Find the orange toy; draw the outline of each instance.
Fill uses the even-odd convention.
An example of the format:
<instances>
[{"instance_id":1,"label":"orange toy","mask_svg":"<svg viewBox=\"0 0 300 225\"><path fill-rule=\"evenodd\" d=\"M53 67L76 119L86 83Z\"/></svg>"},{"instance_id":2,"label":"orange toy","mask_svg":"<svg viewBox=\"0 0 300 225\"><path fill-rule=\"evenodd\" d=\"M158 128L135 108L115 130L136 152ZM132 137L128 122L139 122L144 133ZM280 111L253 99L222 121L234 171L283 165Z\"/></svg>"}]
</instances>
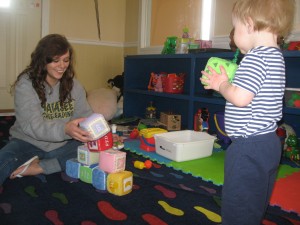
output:
<instances>
[{"instance_id":1,"label":"orange toy","mask_svg":"<svg viewBox=\"0 0 300 225\"><path fill-rule=\"evenodd\" d=\"M145 169L143 168L150 169L152 166L152 161L148 160L144 161L146 162L136 161L134 163L134 167L140 169Z\"/></svg>"}]
</instances>

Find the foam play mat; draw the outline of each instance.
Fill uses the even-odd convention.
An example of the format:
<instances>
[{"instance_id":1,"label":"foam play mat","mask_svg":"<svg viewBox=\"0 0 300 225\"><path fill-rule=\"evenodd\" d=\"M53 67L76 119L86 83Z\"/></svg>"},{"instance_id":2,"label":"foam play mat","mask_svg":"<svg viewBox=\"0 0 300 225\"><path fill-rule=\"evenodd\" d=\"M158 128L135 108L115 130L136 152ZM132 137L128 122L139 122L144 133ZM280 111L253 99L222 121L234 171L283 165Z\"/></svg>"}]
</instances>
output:
<instances>
[{"instance_id":1,"label":"foam play mat","mask_svg":"<svg viewBox=\"0 0 300 225\"><path fill-rule=\"evenodd\" d=\"M155 151L149 152L145 151L140 148L140 141L136 139L137 140L129 140L125 142L125 149L129 151L145 157L174 169L185 173L201 179L208 182L211 182L215 185L222 186L224 178L224 165L225 151L215 149L210 157L202 158L199 159L181 162L176 162L159 155ZM280 207L284 211L296 213L296 214L300 215L300 168L289 166L291 165L280 164L278 172L277 179L274 190L271 200L271 205Z\"/></svg>"},{"instance_id":2,"label":"foam play mat","mask_svg":"<svg viewBox=\"0 0 300 225\"><path fill-rule=\"evenodd\" d=\"M281 207L282 210L290 212L294 212L300 215L300 171L291 174L285 177L281 178L279 178L275 184L275 185L272 196L270 201L270 205L277 206Z\"/></svg>"}]
</instances>

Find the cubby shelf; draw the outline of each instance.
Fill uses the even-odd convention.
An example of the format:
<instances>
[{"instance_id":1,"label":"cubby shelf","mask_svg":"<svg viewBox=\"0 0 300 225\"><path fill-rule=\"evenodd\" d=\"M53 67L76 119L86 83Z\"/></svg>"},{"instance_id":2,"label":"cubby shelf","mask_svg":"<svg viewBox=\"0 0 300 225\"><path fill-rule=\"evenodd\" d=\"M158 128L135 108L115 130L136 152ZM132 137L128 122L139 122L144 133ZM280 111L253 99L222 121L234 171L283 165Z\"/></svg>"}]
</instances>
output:
<instances>
[{"instance_id":1,"label":"cubby shelf","mask_svg":"<svg viewBox=\"0 0 300 225\"><path fill-rule=\"evenodd\" d=\"M182 129L193 129L193 116L199 108L208 108L210 115L209 123L211 131L215 132L215 127L213 119L213 114L219 111L224 111L225 103L224 98L213 95L211 91L205 90L199 80L201 73L210 57L218 57L230 60L234 58L234 52L223 52L219 53L180 54L162 55L145 55L125 56L125 63L124 92L124 117L131 117L135 116L145 118L145 111L150 102L153 102L157 109L158 117L160 112L170 112L182 115ZM184 86L184 90L182 94L173 94L151 91L147 90L151 72L184 73L186 74ZM299 74L300 68L300 51L285 51L284 55L286 66L286 87L295 88L300 88L300 78ZM284 115L284 121L289 124L292 124L296 130L298 135L300 135L300 109L296 108L284 107L283 111Z\"/></svg>"}]
</instances>

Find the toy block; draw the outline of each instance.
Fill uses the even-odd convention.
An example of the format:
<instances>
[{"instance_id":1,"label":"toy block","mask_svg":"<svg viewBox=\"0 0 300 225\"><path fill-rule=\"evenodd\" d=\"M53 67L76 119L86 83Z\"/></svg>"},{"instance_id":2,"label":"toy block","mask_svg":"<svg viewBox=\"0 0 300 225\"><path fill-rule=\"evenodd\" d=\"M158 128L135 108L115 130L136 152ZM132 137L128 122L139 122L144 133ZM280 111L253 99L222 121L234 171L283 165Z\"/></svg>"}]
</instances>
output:
<instances>
[{"instance_id":1,"label":"toy block","mask_svg":"<svg viewBox=\"0 0 300 225\"><path fill-rule=\"evenodd\" d=\"M66 173L69 177L79 179L80 169L81 165L77 160L76 158L72 158L74 159L70 159L66 161Z\"/></svg>"},{"instance_id":2,"label":"toy block","mask_svg":"<svg viewBox=\"0 0 300 225\"><path fill-rule=\"evenodd\" d=\"M80 167L80 171L79 176L80 180L86 183L92 184L92 180L93 170L99 165L97 164L92 164L94 165L87 166L83 165Z\"/></svg>"},{"instance_id":3,"label":"toy block","mask_svg":"<svg viewBox=\"0 0 300 225\"><path fill-rule=\"evenodd\" d=\"M132 172L128 171L121 171L123 172L109 174L107 178L107 191L112 194L120 196L125 195L131 192L132 191L133 181L133 176Z\"/></svg>"},{"instance_id":4,"label":"toy block","mask_svg":"<svg viewBox=\"0 0 300 225\"><path fill-rule=\"evenodd\" d=\"M93 170L92 175L92 185L98 190L100 190L105 191L106 189L106 184L108 173L107 173L99 168L100 167L97 167Z\"/></svg>"},{"instance_id":5,"label":"toy block","mask_svg":"<svg viewBox=\"0 0 300 225\"><path fill-rule=\"evenodd\" d=\"M107 150L113 147L113 142L112 133L110 132L108 133L102 137L96 140L87 142L87 146L90 151L102 151Z\"/></svg>"},{"instance_id":6,"label":"toy block","mask_svg":"<svg viewBox=\"0 0 300 225\"><path fill-rule=\"evenodd\" d=\"M91 165L99 162L99 152L93 152L89 150L87 146L83 145L79 146L78 147L77 154L78 160L77 158L78 162L79 162L86 165Z\"/></svg>"},{"instance_id":7,"label":"toy block","mask_svg":"<svg viewBox=\"0 0 300 225\"><path fill-rule=\"evenodd\" d=\"M237 64L231 61L224 59L216 57L211 57L208 61L206 66L204 70L205 72L210 73L209 69L208 71L208 66L209 66L215 70L216 72L220 74L221 73L220 66L222 65L226 71L229 81L230 82L232 82L234 78L236 70L237 70L238 66ZM206 76L203 76L203 78L207 79Z\"/></svg>"},{"instance_id":8,"label":"toy block","mask_svg":"<svg viewBox=\"0 0 300 225\"><path fill-rule=\"evenodd\" d=\"M93 139L94 140L96 140L102 137L110 131L110 128L107 122L102 114L93 113L92 115L87 118L82 122L79 124L82 129L88 131Z\"/></svg>"},{"instance_id":9,"label":"toy block","mask_svg":"<svg viewBox=\"0 0 300 225\"><path fill-rule=\"evenodd\" d=\"M101 151L100 150L99 161L99 168L104 171L108 173L115 173L120 172L125 170L126 158L126 153L118 150L109 149L111 150Z\"/></svg>"}]
</instances>

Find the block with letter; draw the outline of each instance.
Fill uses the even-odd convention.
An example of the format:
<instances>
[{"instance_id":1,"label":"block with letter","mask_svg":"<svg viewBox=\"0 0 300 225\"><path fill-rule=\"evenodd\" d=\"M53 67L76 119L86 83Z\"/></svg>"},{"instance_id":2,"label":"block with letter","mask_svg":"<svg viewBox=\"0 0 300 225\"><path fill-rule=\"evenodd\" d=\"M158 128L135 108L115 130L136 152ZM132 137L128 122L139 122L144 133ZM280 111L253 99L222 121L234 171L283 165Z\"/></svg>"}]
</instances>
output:
<instances>
[{"instance_id":1,"label":"block with letter","mask_svg":"<svg viewBox=\"0 0 300 225\"><path fill-rule=\"evenodd\" d=\"M109 174L107 178L107 191L112 194L120 196L125 195L131 192L132 191L133 181L133 176L132 172L128 171L124 171L117 173Z\"/></svg>"}]
</instances>

